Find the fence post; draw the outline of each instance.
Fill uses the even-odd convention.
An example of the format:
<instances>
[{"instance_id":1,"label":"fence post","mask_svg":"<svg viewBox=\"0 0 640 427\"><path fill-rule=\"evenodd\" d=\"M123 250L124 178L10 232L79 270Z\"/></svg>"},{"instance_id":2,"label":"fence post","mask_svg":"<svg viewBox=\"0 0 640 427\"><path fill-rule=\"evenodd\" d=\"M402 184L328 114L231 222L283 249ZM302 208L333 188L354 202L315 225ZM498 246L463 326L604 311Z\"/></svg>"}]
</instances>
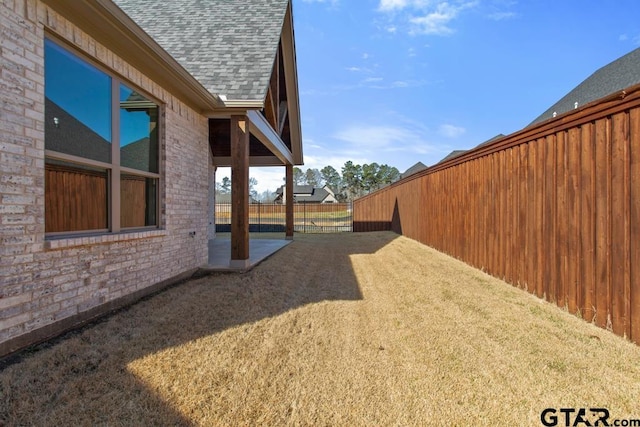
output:
<instances>
[{"instance_id":1,"label":"fence post","mask_svg":"<svg viewBox=\"0 0 640 427\"><path fill-rule=\"evenodd\" d=\"M259 200L258 205L258 232L261 232L261 203Z\"/></svg>"}]
</instances>

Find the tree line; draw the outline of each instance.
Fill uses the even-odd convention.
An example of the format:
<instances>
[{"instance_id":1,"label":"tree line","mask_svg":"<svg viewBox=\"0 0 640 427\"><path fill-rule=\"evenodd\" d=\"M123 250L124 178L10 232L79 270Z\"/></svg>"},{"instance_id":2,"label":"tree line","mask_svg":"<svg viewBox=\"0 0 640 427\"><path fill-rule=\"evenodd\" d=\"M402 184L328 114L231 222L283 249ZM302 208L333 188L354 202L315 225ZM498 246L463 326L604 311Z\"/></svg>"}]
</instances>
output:
<instances>
[{"instance_id":1,"label":"tree line","mask_svg":"<svg viewBox=\"0 0 640 427\"><path fill-rule=\"evenodd\" d=\"M331 166L326 166L321 169L309 168L304 171L297 167L293 167L293 180L295 185L311 185L315 187L320 187L327 185L334 193L340 202L352 200L370 193L394 182L400 178L400 173L397 168L384 164L373 163L360 165L356 164L351 161L347 161L341 169L341 173Z\"/></svg>"},{"instance_id":2,"label":"tree line","mask_svg":"<svg viewBox=\"0 0 640 427\"><path fill-rule=\"evenodd\" d=\"M223 177L221 182L216 182L216 188L215 190L217 194L231 194L231 180L228 176ZM258 194L255 188L258 183L257 179L253 177L249 177L249 190L250 196L257 200Z\"/></svg>"},{"instance_id":3,"label":"tree line","mask_svg":"<svg viewBox=\"0 0 640 427\"><path fill-rule=\"evenodd\" d=\"M397 168L384 164L373 163L360 165L347 160L339 173L334 167L329 165L320 169L314 168L302 169L297 167L293 167L293 185L310 185L317 188L328 186L334 193L339 202L352 200L370 193L394 182L400 178L400 173ZM250 195L256 200L263 202L271 202L275 198L276 192L268 190L259 194L255 189L258 181L252 176L249 181ZM229 194L231 190L231 181L229 177L223 177L221 182L216 182L216 193L221 194Z\"/></svg>"}]
</instances>

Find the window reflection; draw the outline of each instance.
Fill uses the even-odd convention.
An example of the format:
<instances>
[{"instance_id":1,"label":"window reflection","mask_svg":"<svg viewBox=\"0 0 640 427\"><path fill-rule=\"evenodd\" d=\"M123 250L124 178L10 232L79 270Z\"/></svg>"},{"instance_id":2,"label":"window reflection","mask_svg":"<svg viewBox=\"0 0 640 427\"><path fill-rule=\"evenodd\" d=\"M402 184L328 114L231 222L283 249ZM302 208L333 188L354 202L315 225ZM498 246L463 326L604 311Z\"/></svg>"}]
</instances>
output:
<instances>
[{"instance_id":1,"label":"window reflection","mask_svg":"<svg viewBox=\"0 0 640 427\"><path fill-rule=\"evenodd\" d=\"M45 166L45 232L62 232L106 229L108 217L108 185L107 181L108 175L105 169L90 167L51 159L47 159Z\"/></svg>"},{"instance_id":2,"label":"window reflection","mask_svg":"<svg viewBox=\"0 0 640 427\"><path fill-rule=\"evenodd\" d=\"M157 225L157 180L129 174L122 174L120 183L121 191L121 212L120 217L121 227L125 228L132 227L140 227Z\"/></svg>"},{"instance_id":3,"label":"window reflection","mask_svg":"<svg viewBox=\"0 0 640 427\"><path fill-rule=\"evenodd\" d=\"M50 151L46 152L45 213L45 232L64 232L106 230L118 232L125 228L158 226L159 164L158 117L159 105L123 83L116 77L103 72L51 40L45 38L45 148ZM115 190L118 178L120 191ZM119 152L120 156L111 156ZM119 216L121 221L114 221Z\"/></svg>"},{"instance_id":4,"label":"window reflection","mask_svg":"<svg viewBox=\"0 0 640 427\"><path fill-rule=\"evenodd\" d=\"M51 150L104 162L111 162L111 77L81 59L46 38L45 43L45 148Z\"/></svg>"},{"instance_id":5,"label":"window reflection","mask_svg":"<svg viewBox=\"0 0 640 427\"><path fill-rule=\"evenodd\" d=\"M158 172L158 135L157 131L158 111L157 105L125 85L121 83L120 88L120 132L121 166L139 170L156 173Z\"/></svg>"}]
</instances>

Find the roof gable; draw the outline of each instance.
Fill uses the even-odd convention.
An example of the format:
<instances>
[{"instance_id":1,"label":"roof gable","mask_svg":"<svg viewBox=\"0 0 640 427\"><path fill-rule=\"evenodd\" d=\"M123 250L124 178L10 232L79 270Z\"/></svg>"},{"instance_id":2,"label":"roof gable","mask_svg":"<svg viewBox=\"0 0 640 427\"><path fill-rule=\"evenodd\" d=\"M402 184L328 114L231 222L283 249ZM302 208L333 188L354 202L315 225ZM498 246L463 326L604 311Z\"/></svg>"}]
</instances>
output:
<instances>
[{"instance_id":1,"label":"roof gable","mask_svg":"<svg viewBox=\"0 0 640 427\"><path fill-rule=\"evenodd\" d=\"M248 100L263 101L267 91L289 0L183 0L174 2L163 0L113 0L116 4L211 93L224 96L230 100Z\"/></svg>"},{"instance_id":2,"label":"roof gable","mask_svg":"<svg viewBox=\"0 0 640 427\"><path fill-rule=\"evenodd\" d=\"M468 150L455 150L451 152L446 156L437 163L442 163L449 160L457 157L465 153Z\"/></svg>"},{"instance_id":3,"label":"roof gable","mask_svg":"<svg viewBox=\"0 0 640 427\"><path fill-rule=\"evenodd\" d=\"M409 176L425 169L427 169L427 166L423 163L419 161L409 168L403 173L402 173L400 177L401 179Z\"/></svg>"}]
</instances>

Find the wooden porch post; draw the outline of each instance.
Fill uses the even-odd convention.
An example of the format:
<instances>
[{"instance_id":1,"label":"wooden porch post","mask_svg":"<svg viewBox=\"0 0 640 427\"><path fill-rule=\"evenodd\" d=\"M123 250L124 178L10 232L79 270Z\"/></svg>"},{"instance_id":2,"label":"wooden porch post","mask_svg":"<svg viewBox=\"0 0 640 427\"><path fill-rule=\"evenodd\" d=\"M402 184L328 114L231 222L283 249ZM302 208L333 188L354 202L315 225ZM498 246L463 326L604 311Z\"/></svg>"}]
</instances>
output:
<instances>
[{"instance_id":1,"label":"wooden porch post","mask_svg":"<svg viewBox=\"0 0 640 427\"><path fill-rule=\"evenodd\" d=\"M208 203L208 240L213 240L215 237L216 222L215 213L215 202L216 204L215 194L216 166L213 165L213 156L210 149L209 152L209 168Z\"/></svg>"},{"instance_id":2,"label":"wooden porch post","mask_svg":"<svg viewBox=\"0 0 640 427\"><path fill-rule=\"evenodd\" d=\"M231 230L231 255L230 268L247 268L249 264L249 140L249 123L247 117L234 115L230 119L231 127L231 197L232 207Z\"/></svg>"},{"instance_id":3,"label":"wooden porch post","mask_svg":"<svg viewBox=\"0 0 640 427\"><path fill-rule=\"evenodd\" d=\"M286 171L285 178L285 193L286 201L285 199L286 206L285 210L286 214L286 240L293 240L294 230L294 220L293 203L294 199L293 190L293 164L285 164Z\"/></svg>"}]
</instances>

